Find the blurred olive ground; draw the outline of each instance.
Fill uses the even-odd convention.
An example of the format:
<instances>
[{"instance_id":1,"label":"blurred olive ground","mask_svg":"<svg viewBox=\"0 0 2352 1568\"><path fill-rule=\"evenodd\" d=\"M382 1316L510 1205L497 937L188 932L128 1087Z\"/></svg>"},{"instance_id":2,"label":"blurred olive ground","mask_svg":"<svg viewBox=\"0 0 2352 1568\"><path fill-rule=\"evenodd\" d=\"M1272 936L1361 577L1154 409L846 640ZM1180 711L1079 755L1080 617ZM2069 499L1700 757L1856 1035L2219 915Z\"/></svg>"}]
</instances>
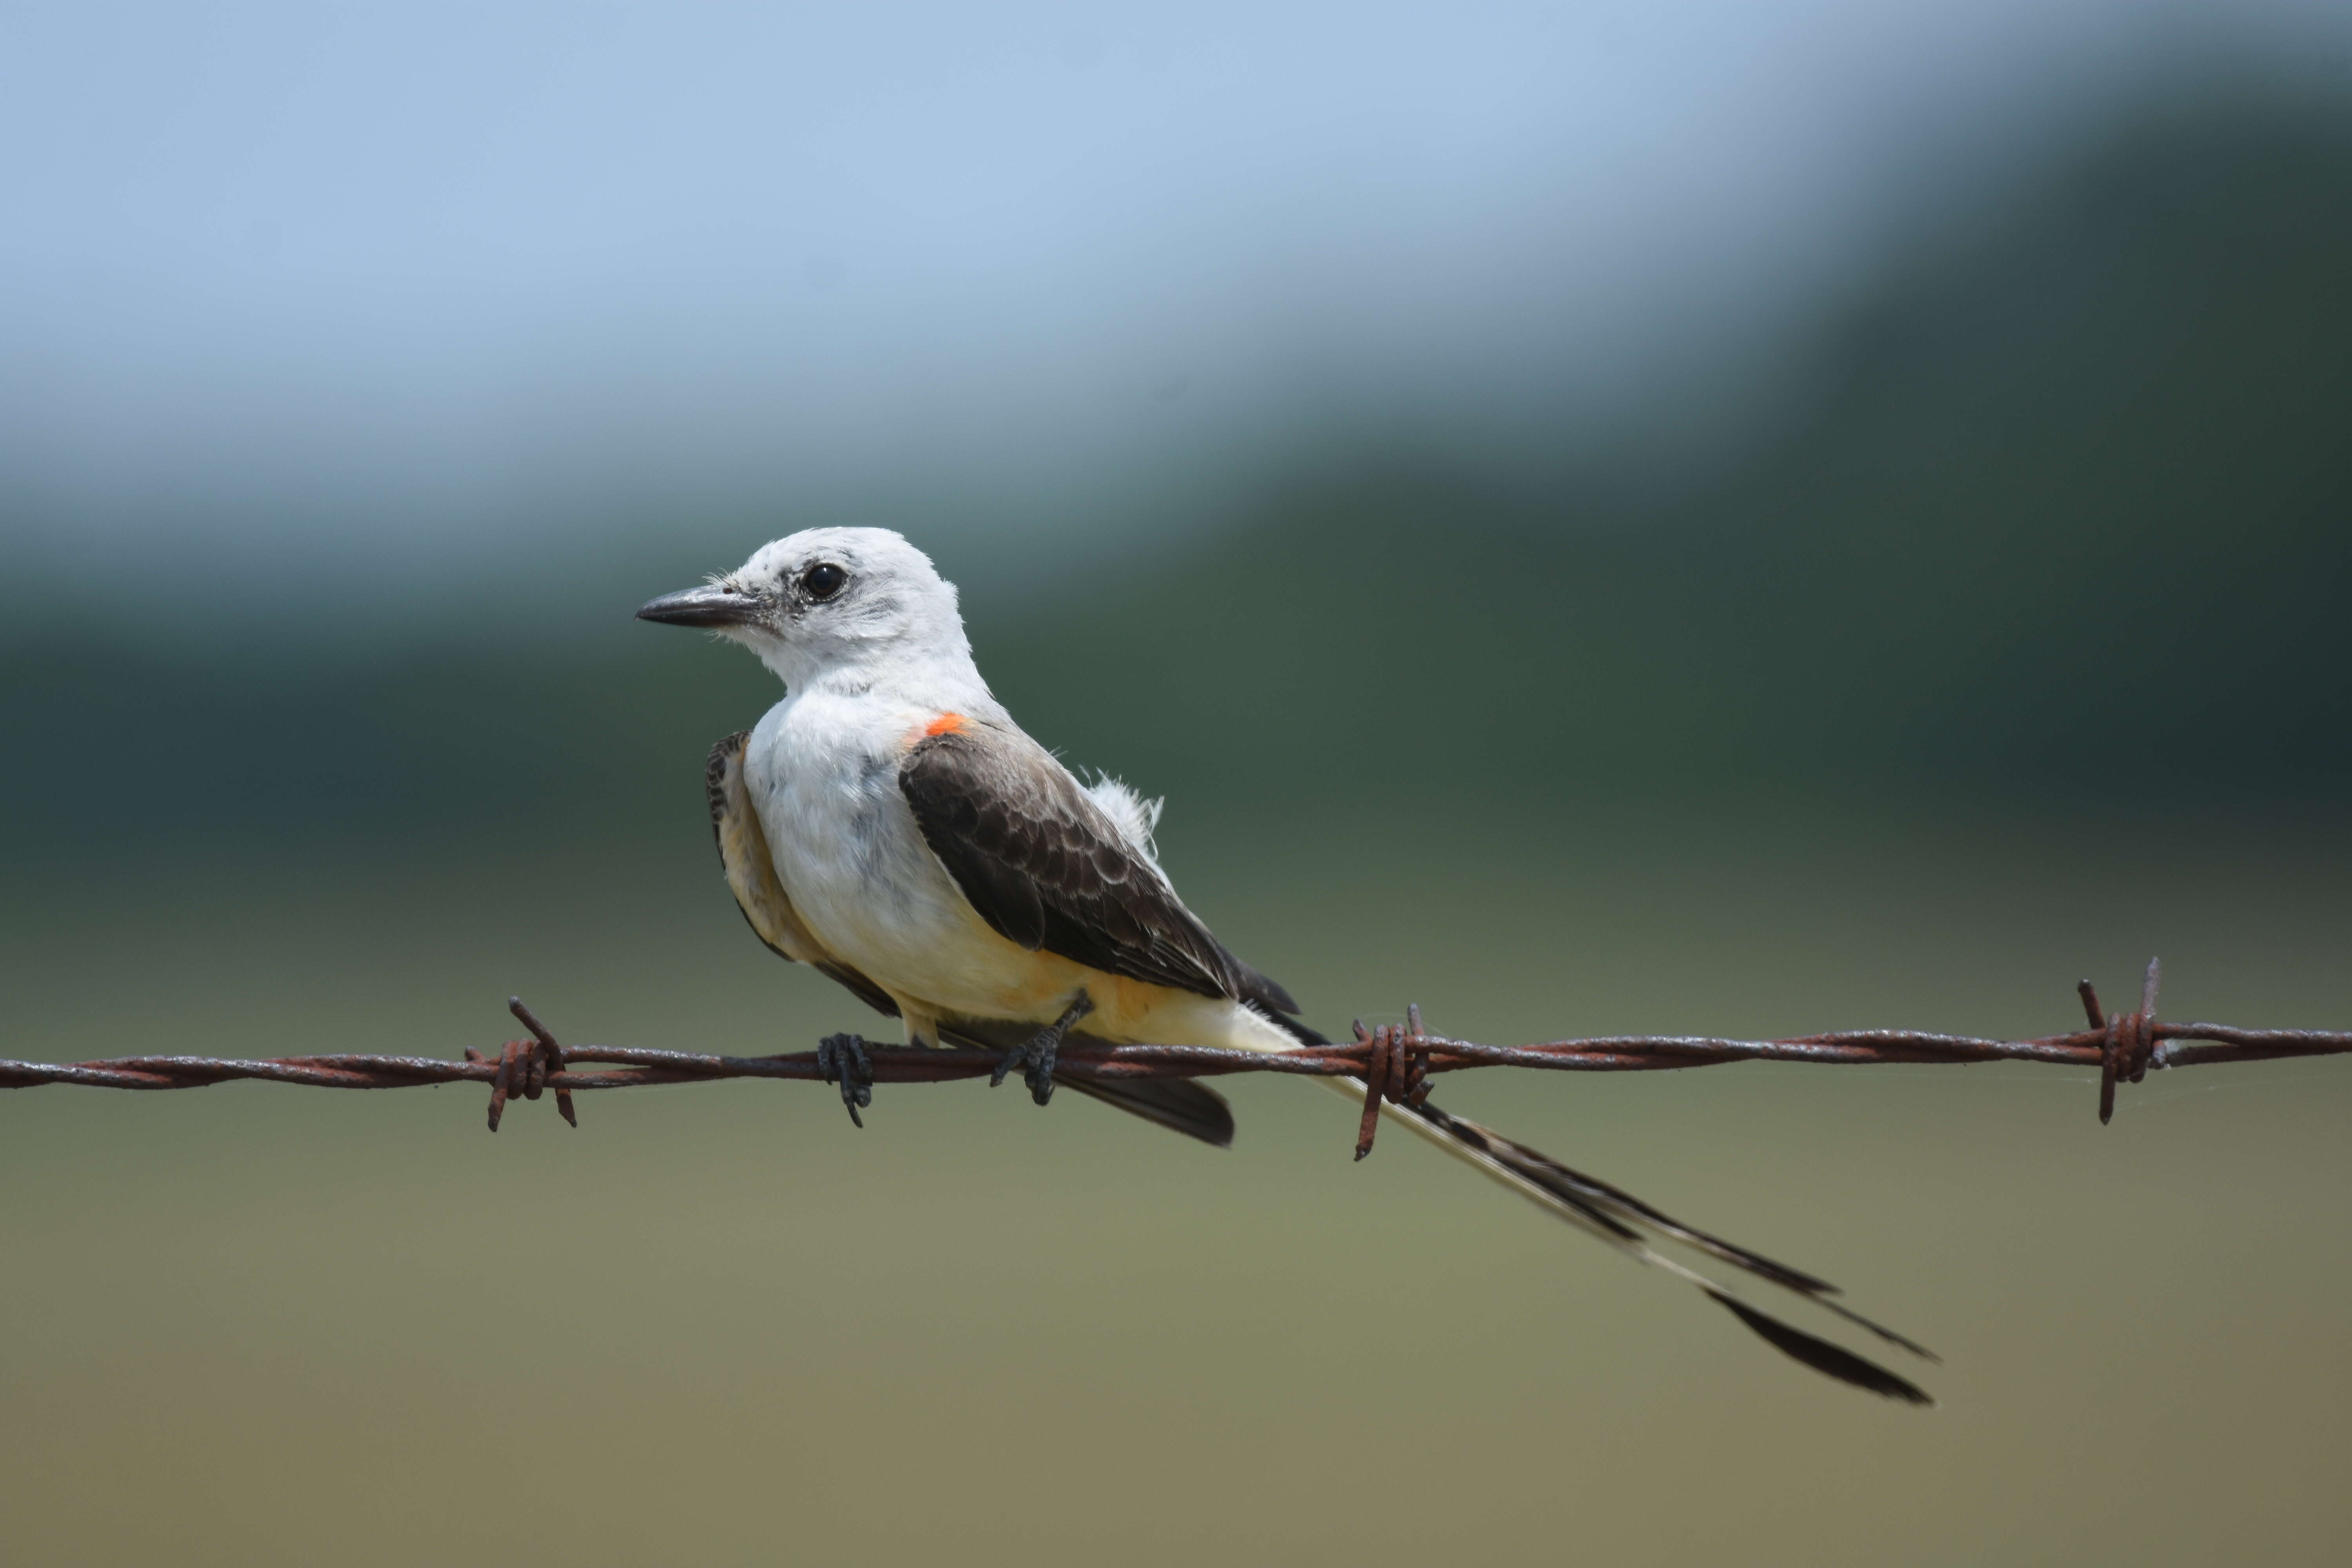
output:
<instances>
[{"instance_id":1,"label":"blurred olive ground","mask_svg":"<svg viewBox=\"0 0 2352 1568\"><path fill-rule=\"evenodd\" d=\"M1673 1281L1623 1263L1402 1136L1354 1166L1346 1109L1304 1084L1237 1081L1238 1145L1214 1153L1067 1096L1045 1111L973 1085L883 1089L862 1134L822 1089L744 1084L588 1098L577 1132L526 1103L490 1138L472 1088L348 1095L253 1085L154 1096L52 1089L0 1096L5 1313L0 1479L12 1563L1429 1562L1810 1563L2340 1563L2352 1543L2341 1486L2352 1304L2352 1065L2325 1061L2152 1077L2102 1131L2088 1075L2052 1069L1744 1068L1609 1079L1491 1074L1449 1083L1445 1099L1720 1231L1828 1276L1943 1353L1934 1412L1897 1408L1806 1374ZM2069 1027L2078 972L2124 997L2148 952L2167 959L2170 1016L2339 1026L2352 1017L2344 833L2292 823L2001 821L1956 811L1488 820L1475 836L1377 815L1188 830L1180 805L1167 825L1172 868L1207 918L1334 1026L1420 1000L1443 1027L1497 1041L1631 1028L1765 1032L1886 1023L2015 1033ZM576 1040L764 1051L863 1021L847 997L757 948L694 839L537 861L184 865L154 879L20 879L6 905L12 1056L370 1049L445 1054L502 1038L514 990Z\"/></svg>"}]
</instances>

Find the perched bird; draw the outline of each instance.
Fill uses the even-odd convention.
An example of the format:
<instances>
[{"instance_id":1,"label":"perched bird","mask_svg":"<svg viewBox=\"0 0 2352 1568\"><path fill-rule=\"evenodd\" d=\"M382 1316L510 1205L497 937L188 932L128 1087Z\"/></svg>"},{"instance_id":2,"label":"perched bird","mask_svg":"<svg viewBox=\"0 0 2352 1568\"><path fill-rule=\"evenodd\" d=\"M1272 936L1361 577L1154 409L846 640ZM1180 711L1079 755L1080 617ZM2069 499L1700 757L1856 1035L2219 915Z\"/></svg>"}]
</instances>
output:
<instances>
[{"instance_id":1,"label":"perched bird","mask_svg":"<svg viewBox=\"0 0 2352 1568\"><path fill-rule=\"evenodd\" d=\"M1013 721L978 672L951 585L904 537L878 528L819 528L765 544L740 569L645 605L639 618L709 630L751 648L787 690L752 730L720 741L709 760L709 800L725 877L753 931L781 956L815 967L879 1012L900 1018L909 1044L975 1046L1003 1053L995 1081L1018 1069L1041 1106L1057 1082L1213 1145L1229 1145L1234 1123L1223 1098L1197 1080L1055 1079L1057 1054L1066 1038L1279 1051L1324 1043L1283 987L1233 954L1179 899L1152 847L1159 806L1108 777L1088 787ZM1893 1398L1929 1404L1918 1386L1859 1355L1772 1316L1652 1246L1662 1237L1737 1267L1924 1357L1926 1350L1835 1301L1836 1287L1672 1219L1631 1194L1425 1102L1385 1108L1418 1134L1612 1247L1693 1283L1773 1345L1816 1371ZM854 1118L871 1099L864 1039L841 1034L819 1049ZM1322 1079L1360 1096L1361 1084Z\"/></svg>"}]
</instances>

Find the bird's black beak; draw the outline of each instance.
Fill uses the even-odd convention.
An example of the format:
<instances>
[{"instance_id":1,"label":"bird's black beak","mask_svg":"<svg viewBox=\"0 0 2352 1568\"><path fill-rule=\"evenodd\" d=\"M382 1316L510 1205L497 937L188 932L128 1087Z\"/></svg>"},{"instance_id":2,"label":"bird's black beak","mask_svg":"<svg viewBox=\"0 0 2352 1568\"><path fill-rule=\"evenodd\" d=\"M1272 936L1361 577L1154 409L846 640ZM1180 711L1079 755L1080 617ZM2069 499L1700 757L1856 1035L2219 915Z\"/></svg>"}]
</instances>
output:
<instances>
[{"instance_id":1,"label":"bird's black beak","mask_svg":"<svg viewBox=\"0 0 2352 1568\"><path fill-rule=\"evenodd\" d=\"M636 618L672 625L705 628L722 628L752 623L761 617L764 606L760 599L722 586L710 585L667 595L646 603L636 613Z\"/></svg>"}]
</instances>

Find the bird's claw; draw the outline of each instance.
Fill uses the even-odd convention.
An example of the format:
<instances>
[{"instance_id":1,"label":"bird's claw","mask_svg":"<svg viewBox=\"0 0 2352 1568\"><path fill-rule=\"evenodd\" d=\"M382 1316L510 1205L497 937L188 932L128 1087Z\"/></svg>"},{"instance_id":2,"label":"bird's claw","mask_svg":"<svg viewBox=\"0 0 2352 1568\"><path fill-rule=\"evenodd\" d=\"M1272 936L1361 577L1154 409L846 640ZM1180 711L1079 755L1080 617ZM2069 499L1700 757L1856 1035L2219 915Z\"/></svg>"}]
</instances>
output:
<instances>
[{"instance_id":1,"label":"bird's claw","mask_svg":"<svg viewBox=\"0 0 2352 1568\"><path fill-rule=\"evenodd\" d=\"M824 1080L839 1084L842 1100L854 1124L862 1129L863 1124L859 1110L872 1102L873 1068L864 1038L854 1034L837 1034L820 1040L816 1054L816 1064Z\"/></svg>"},{"instance_id":2,"label":"bird's claw","mask_svg":"<svg viewBox=\"0 0 2352 1568\"><path fill-rule=\"evenodd\" d=\"M1024 1079L1036 1105L1045 1106L1051 1098L1062 1030L1054 1026L1047 1026L1020 1047L1005 1053L991 1075L991 1087L999 1087L1015 1068L1024 1068Z\"/></svg>"},{"instance_id":3,"label":"bird's claw","mask_svg":"<svg viewBox=\"0 0 2352 1568\"><path fill-rule=\"evenodd\" d=\"M1046 1106L1053 1093L1059 1047L1067 1033L1076 1022L1095 1010L1090 999L1082 990L1067 1009L1051 1024L1041 1028L1024 1044L1005 1053L991 1074L991 1088L999 1087L1015 1068L1026 1068L1024 1076L1035 1105Z\"/></svg>"}]
</instances>

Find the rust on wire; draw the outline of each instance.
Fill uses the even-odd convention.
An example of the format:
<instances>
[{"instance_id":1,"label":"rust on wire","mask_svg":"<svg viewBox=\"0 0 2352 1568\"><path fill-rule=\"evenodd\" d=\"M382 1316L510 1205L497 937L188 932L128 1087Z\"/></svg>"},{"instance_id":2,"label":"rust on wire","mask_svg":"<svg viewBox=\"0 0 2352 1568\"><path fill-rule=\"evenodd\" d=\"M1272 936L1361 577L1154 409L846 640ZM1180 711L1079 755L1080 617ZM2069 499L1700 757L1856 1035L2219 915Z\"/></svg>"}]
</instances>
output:
<instances>
[{"instance_id":1,"label":"rust on wire","mask_svg":"<svg viewBox=\"0 0 2352 1568\"><path fill-rule=\"evenodd\" d=\"M2105 1015L2088 980L2077 986L2089 1027L2072 1034L2010 1041L1903 1030L1847 1031L1766 1040L1696 1037L1608 1037L1502 1047L1430 1034L1416 1005L1403 1024L1356 1029L1353 1041L1274 1054L1198 1047L1101 1046L1078 1038L1063 1045L1056 1069L1065 1076L1103 1079L1201 1078L1253 1072L1359 1079L1366 1087L1356 1157L1370 1153L1381 1102L1415 1106L1425 1100L1433 1074L1499 1067L1578 1071L1667 1070L1761 1060L1849 1065L2020 1060L2098 1070L2100 1121L2111 1120L2118 1084L2141 1082L2148 1071L2202 1065L2352 1053L2352 1032L2263 1029L2156 1017L2160 967L2149 963L2137 1012ZM495 1058L469 1047L463 1058L337 1054L251 1059L149 1055L66 1064L0 1060L0 1089L61 1084L127 1089L178 1089L246 1079L336 1089L390 1089L453 1082L484 1083L491 1089L488 1125L496 1131L509 1100L554 1091L560 1114L576 1127L573 1092L751 1078L816 1081L827 1078L815 1051L751 1058L593 1046L564 1047L518 997L509 1005L533 1037L506 1044ZM868 1046L873 1082L935 1082L989 1076L1002 1059L993 1050Z\"/></svg>"},{"instance_id":2,"label":"rust on wire","mask_svg":"<svg viewBox=\"0 0 2352 1568\"><path fill-rule=\"evenodd\" d=\"M1396 1031L1387 1026L1368 1032L1360 1019L1352 1026L1357 1043L1368 1048L1369 1054L1363 1077L1365 1095L1354 1153L1355 1160L1361 1161L1370 1152L1375 1138L1381 1100L1388 1085Z\"/></svg>"},{"instance_id":3,"label":"rust on wire","mask_svg":"<svg viewBox=\"0 0 2352 1568\"><path fill-rule=\"evenodd\" d=\"M2137 1082L2144 1079L2155 1044L2155 1005L2160 977L2160 963L2152 959L2144 980L2141 1008L2137 1012L2116 1016L2106 1020L2101 1047L2101 1084L2099 1116L2103 1125L2112 1121L2116 1086L2119 1081Z\"/></svg>"},{"instance_id":4,"label":"rust on wire","mask_svg":"<svg viewBox=\"0 0 2352 1568\"><path fill-rule=\"evenodd\" d=\"M1354 1024L1355 1043L1367 1053L1364 1075L1365 1097L1354 1156L1360 1162L1371 1152L1378 1126L1380 1106L1382 1101L1416 1108L1428 1099L1431 1044L1417 1004L1408 1006L1408 1023L1368 1031L1360 1020Z\"/></svg>"}]
</instances>

